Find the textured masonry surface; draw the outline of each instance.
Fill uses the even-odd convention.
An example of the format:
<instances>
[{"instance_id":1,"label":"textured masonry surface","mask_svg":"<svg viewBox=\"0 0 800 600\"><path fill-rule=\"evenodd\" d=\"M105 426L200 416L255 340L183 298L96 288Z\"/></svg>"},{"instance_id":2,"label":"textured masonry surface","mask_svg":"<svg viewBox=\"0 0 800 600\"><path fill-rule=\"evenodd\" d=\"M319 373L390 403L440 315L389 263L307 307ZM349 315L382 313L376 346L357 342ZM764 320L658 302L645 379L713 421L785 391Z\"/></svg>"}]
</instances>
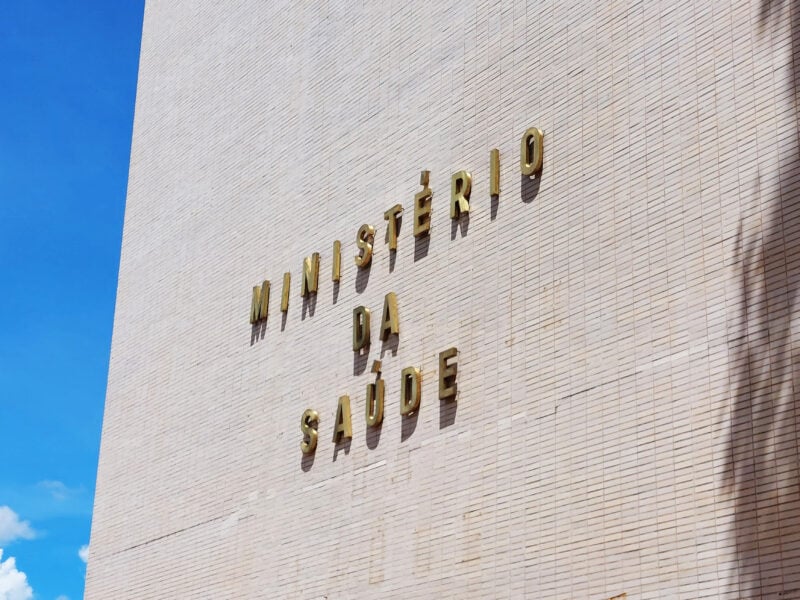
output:
<instances>
[{"instance_id":1,"label":"textured masonry surface","mask_svg":"<svg viewBox=\"0 0 800 600\"><path fill-rule=\"evenodd\" d=\"M757 1L375 2L371 3L149 0L146 8L117 305L85 598L590 598L800 598L800 485L798 478L794 301L800 276L799 180L792 5ZM362 415L371 361L381 358L387 390L386 418L380 431L367 431ZM421 169L430 169L434 211L429 244L413 241L411 211ZM539 181L520 180L518 139L530 125L545 130L544 169ZM459 349L458 402L446 405L437 399L438 353L452 345ZM474 174L469 222L448 219L450 175L463 168ZM422 406L416 419L399 415L399 375L409 365L423 372ZM373 312L373 341L368 359L351 352L351 310L362 303ZM381 344L375 332L384 294L397 292L401 331L399 343ZM312 461L300 453L299 417L307 407L321 413L320 444ZM359 273L353 262L356 229L364 222L378 228L373 266ZM354 436L350 444L331 444L337 397L351 395ZM248 324L251 288L271 280L270 318L264 328ZM313 252L321 253L320 290L305 304L299 294L302 261ZM405 207L397 254L390 260L382 213L398 202ZM489 150L501 149L501 196L489 198ZM332 243L343 245L342 282L330 283ZM291 302L285 320L279 310L282 274L292 272Z\"/></svg>"}]
</instances>

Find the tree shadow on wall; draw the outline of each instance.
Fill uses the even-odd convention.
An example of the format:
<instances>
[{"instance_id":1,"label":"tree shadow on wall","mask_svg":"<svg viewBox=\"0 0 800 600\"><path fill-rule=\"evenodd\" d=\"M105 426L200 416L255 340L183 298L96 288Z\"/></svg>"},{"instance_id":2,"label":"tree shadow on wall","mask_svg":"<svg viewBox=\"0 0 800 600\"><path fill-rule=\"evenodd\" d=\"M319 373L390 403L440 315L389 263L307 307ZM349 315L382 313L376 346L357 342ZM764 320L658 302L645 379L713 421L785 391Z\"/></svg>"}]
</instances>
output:
<instances>
[{"instance_id":1,"label":"tree shadow on wall","mask_svg":"<svg viewBox=\"0 0 800 600\"><path fill-rule=\"evenodd\" d=\"M760 232L750 233L740 223L736 262L740 271L740 312L737 332L730 333L730 378L735 394L728 441L725 489L734 499L734 530L738 569L738 598L779 598L800 597L800 487L798 451L798 400L800 387L800 367L793 351L792 319L800 286L800 158L796 135L788 151L783 152L778 167L779 181L776 190L767 190L771 199L763 204L763 224ZM762 0L758 34L767 36L769 27L784 28L790 11L792 56L800 49L800 4L792 0ZM788 84L796 112L800 57L795 56Z\"/></svg>"}]
</instances>

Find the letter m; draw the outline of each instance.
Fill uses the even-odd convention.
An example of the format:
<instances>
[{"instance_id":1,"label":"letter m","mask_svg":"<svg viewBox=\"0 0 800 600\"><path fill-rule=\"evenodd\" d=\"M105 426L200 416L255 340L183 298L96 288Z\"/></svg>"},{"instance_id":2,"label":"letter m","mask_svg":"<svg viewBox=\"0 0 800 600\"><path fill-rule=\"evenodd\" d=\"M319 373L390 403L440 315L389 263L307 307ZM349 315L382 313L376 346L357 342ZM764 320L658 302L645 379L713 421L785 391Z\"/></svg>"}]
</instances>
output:
<instances>
[{"instance_id":1,"label":"letter m","mask_svg":"<svg viewBox=\"0 0 800 600\"><path fill-rule=\"evenodd\" d=\"M269 297L270 289L270 281L264 280L261 286L253 286L250 316L250 323L254 324L262 320L266 320L268 312Z\"/></svg>"}]
</instances>

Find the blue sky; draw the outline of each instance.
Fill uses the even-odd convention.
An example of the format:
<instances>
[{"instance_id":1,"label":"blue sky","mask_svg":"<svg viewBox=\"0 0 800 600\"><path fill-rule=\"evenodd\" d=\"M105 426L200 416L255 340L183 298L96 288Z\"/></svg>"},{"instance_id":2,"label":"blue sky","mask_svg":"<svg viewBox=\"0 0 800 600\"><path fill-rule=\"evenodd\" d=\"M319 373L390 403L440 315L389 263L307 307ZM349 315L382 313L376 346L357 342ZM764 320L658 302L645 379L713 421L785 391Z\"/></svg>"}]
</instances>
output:
<instances>
[{"instance_id":1,"label":"blue sky","mask_svg":"<svg viewBox=\"0 0 800 600\"><path fill-rule=\"evenodd\" d=\"M85 571L78 549L88 543L107 374L127 178L144 0L81 0L24 0L4 3L0 25L0 259L0 431L3 459L0 474L0 600L28 597L21 574L25 574L34 599L82 599Z\"/></svg>"}]
</instances>

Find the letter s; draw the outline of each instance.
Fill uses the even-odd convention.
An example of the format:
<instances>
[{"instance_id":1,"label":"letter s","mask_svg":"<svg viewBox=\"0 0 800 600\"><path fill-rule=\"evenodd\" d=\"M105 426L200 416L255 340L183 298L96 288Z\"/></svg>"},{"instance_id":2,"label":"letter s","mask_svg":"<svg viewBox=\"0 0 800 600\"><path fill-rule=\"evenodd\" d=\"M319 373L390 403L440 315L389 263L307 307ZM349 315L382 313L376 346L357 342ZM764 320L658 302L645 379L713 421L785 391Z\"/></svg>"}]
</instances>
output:
<instances>
[{"instance_id":1,"label":"letter s","mask_svg":"<svg viewBox=\"0 0 800 600\"><path fill-rule=\"evenodd\" d=\"M317 428L320 420L319 414L314 409L306 409L302 415L300 425L301 432L303 433L303 439L301 442L301 449L304 454L309 454L314 452L317 446L318 434ZM305 440L307 436L308 441Z\"/></svg>"}]
</instances>

